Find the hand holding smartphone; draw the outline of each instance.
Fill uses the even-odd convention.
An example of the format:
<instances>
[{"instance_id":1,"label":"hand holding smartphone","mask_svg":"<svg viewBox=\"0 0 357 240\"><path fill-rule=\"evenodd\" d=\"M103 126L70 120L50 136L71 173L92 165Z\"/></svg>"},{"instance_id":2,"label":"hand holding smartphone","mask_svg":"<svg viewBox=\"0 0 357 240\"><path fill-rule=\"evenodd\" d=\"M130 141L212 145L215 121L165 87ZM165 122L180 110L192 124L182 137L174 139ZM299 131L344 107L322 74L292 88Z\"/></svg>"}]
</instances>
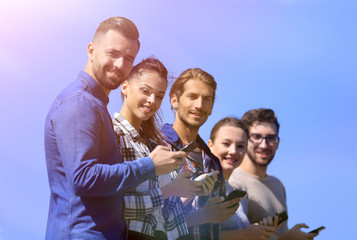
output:
<instances>
[{"instance_id":1,"label":"hand holding smartphone","mask_svg":"<svg viewBox=\"0 0 357 240\"><path fill-rule=\"evenodd\" d=\"M310 233L318 233L326 228L327 227L322 226L320 227L315 229L309 232Z\"/></svg>"},{"instance_id":2,"label":"hand holding smartphone","mask_svg":"<svg viewBox=\"0 0 357 240\"><path fill-rule=\"evenodd\" d=\"M288 216L286 211L284 211L278 214L278 225L279 225L288 219ZM275 218L276 217L273 217L273 223Z\"/></svg>"},{"instance_id":3,"label":"hand holding smartphone","mask_svg":"<svg viewBox=\"0 0 357 240\"><path fill-rule=\"evenodd\" d=\"M226 197L223 202L225 202L238 197L244 197L247 193L246 191L239 189L235 189L231 191Z\"/></svg>"},{"instance_id":4,"label":"hand holding smartphone","mask_svg":"<svg viewBox=\"0 0 357 240\"><path fill-rule=\"evenodd\" d=\"M223 202L227 202L227 201L240 197L238 198L244 197L247 193L246 191L239 189L235 189L231 191L225 198ZM234 207L239 203L236 203L229 207Z\"/></svg>"}]
</instances>

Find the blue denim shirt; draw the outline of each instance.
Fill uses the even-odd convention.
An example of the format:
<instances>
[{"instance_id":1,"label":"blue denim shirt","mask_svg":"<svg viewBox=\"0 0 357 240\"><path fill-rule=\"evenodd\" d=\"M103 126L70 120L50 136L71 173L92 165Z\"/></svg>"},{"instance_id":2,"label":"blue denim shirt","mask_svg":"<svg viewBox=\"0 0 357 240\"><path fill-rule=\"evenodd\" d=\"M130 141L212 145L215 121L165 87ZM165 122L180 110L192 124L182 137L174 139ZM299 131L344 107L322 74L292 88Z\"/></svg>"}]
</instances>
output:
<instances>
[{"instance_id":1,"label":"blue denim shirt","mask_svg":"<svg viewBox=\"0 0 357 240\"><path fill-rule=\"evenodd\" d=\"M148 157L129 162L122 163L119 149L113 129L111 118L107 109L108 98L97 82L88 74L81 71L75 82L69 85L55 100L47 116L45 124L45 151L49 182L51 193L48 220L46 234L46 239L126 239L126 230L123 215L123 194L125 190L155 176L155 168L152 160Z\"/></svg>"}]
</instances>

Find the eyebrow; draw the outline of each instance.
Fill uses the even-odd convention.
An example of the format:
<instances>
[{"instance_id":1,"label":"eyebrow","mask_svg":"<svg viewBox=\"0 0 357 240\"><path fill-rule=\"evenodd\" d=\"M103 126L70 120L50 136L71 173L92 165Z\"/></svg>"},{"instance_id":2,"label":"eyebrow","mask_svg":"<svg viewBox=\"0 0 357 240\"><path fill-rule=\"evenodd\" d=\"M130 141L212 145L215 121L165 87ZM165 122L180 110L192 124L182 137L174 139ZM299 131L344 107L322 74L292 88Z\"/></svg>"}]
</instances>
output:
<instances>
[{"instance_id":1,"label":"eyebrow","mask_svg":"<svg viewBox=\"0 0 357 240\"><path fill-rule=\"evenodd\" d=\"M151 89L154 89L152 87L147 84L143 83L141 83L140 86L144 85L145 86ZM158 91L161 93L165 93L165 91Z\"/></svg>"}]
</instances>

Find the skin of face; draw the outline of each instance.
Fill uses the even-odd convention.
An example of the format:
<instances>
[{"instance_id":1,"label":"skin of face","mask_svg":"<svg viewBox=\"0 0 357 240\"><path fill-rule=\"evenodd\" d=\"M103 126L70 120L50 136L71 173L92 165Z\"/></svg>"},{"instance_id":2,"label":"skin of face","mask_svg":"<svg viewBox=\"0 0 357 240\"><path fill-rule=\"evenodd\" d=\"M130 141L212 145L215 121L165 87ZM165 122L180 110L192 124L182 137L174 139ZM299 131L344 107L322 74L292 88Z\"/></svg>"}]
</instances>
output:
<instances>
[{"instance_id":1,"label":"skin of face","mask_svg":"<svg viewBox=\"0 0 357 240\"><path fill-rule=\"evenodd\" d=\"M232 172L234 168L238 167L241 163L243 159L246 152L247 142L247 136L243 129L232 126L227 125L219 128L213 141L211 139L208 141L208 145L211 151L220 161L225 177L226 178L230 176L226 176Z\"/></svg>"},{"instance_id":2,"label":"skin of face","mask_svg":"<svg viewBox=\"0 0 357 240\"><path fill-rule=\"evenodd\" d=\"M179 121L181 122L190 129L199 129L206 121L208 117L211 114L213 106L213 101L214 89L207 84L199 80L191 79L186 82L184 86L184 90L182 94L179 98L175 95L172 95L171 99L171 103L175 111L175 121Z\"/></svg>"},{"instance_id":3,"label":"skin of face","mask_svg":"<svg viewBox=\"0 0 357 240\"><path fill-rule=\"evenodd\" d=\"M267 143L265 139L259 144L252 143L249 139L248 141L247 150L247 154L250 159L255 165L265 167L271 162L279 145L279 141L276 143L272 145ZM249 134L259 134L263 136L264 137L268 135L276 135L278 134L276 125L274 123L264 122L256 122L250 127L249 128Z\"/></svg>"},{"instance_id":4,"label":"skin of face","mask_svg":"<svg viewBox=\"0 0 357 240\"><path fill-rule=\"evenodd\" d=\"M167 81L163 78L156 72L143 70L138 78L134 78L123 82L121 90L124 97L124 102L120 113L136 128L139 129L142 122L143 121L147 120L155 114L160 107L166 91L167 85Z\"/></svg>"},{"instance_id":5,"label":"skin of face","mask_svg":"<svg viewBox=\"0 0 357 240\"><path fill-rule=\"evenodd\" d=\"M138 44L137 40L128 39L118 32L110 29L107 33L98 35L94 41L89 44L87 50L89 66L86 69L91 76L96 80L108 96L110 91L119 87L131 71L134 61L138 51Z\"/></svg>"}]
</instances>

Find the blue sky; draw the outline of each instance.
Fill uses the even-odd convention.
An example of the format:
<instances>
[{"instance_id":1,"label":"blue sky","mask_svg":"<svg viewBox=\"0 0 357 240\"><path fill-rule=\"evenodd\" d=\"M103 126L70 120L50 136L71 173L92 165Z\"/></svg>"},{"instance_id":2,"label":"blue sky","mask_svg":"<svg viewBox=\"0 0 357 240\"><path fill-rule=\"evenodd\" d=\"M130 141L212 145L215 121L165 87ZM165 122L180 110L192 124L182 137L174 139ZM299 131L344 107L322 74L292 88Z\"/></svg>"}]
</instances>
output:
<instances>
[{"instance_id":1,"label":"blue sky","mask_svg":"<svg viewBox=\"0 0 357 240\"><path fill-rule=\"evenodd\" d=\"M52 2L41 0L27 0L0 1L0 101L0 147L0 240L33 239L43 239L47 220L49 196L49 189L44 155L43 136L44 121L48 110L56 95L75 78L87 61L86 49L100 21L112 16L124 16L135 22L140 32L141 47L136 62L151 55L158 57L175 77L187 68L199 67L213 75L218 83L217 97L212 115L199 131L206 141L215 122L228 115L240 116L251 108L265 107L274 109L281 124L281 142L275 158L267 171L281 179L287 190L290 227L303 221L313 229L322 225L328 227L317 239L352 239L356 212L354 205L357 200L356 184L357 180L357 160L354 153L357 130L355 123L357 102L356 92L357 86L357 27L357 2L353 0L233 0L215 1L211 0L151 1L101 1L67 0ZM122 107L118 89L110 94L109 110L112 115ZM165 122L173 122L173 114L166 96L162 109Z\"/></svg>"}]
</instances>

